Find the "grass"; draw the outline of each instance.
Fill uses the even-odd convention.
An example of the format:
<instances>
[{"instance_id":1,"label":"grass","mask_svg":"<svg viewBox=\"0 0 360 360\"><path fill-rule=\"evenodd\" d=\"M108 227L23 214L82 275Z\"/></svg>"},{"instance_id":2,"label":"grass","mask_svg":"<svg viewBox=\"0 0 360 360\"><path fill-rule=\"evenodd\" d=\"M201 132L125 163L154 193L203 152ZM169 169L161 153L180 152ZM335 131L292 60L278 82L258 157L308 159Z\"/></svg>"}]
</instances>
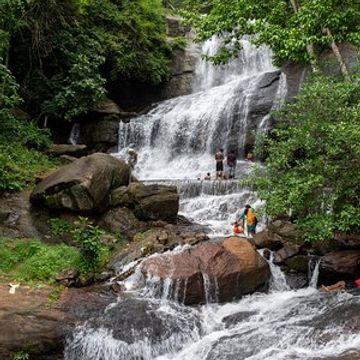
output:
<instances>
[{"instance_id":1,"label":"grass","mask_svg":"<svg viewBox=\"0 0 360 360\"><path fill-rule=\"evenodd\" d=\"M9 144L0 143L0 190L22 190L27 186L33 184L36 175L56 168L60 163L61 161L52 159L43 153L33 149L29 149L21 144L7 143Z\"/></svg>"},{"instance_id":2,"label":"grass","mask_svg":"<svg viewBox=\"0 0 360 360\"><path fill-rule=\"evenodd\" d=\"M51 245L45 244L38 240L34 239L14 239L0 238L0 276L10 278L24 282L36 282L55 283L54 277L61 271L67 268L73 267L78 268L81 263L80 251L77 248L63 244L59 245Z\"/></svg>"}]
</instances>

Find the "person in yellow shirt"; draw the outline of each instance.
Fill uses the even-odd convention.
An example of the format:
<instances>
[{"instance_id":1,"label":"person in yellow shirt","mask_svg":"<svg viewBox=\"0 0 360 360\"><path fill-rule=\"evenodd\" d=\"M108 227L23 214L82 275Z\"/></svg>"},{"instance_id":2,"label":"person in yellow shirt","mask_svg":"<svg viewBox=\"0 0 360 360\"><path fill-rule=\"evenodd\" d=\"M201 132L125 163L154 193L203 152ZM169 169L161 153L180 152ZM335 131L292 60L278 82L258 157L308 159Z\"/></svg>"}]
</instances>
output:
<instances>
[{"instance_id":1,"label":"person in yellow shirt","mask_svg":"<svg viewBox=\"0 0 360 360\"><path fill-rule=\"evenodd\" d=\"M255 211L250 205L246 205L244 210L240 218L241 219L243 228L245 228L245 223L246 225L248 234L253 235L257 234L256 233L257 220L256 216Z\"/></svg>"}]
</instances>

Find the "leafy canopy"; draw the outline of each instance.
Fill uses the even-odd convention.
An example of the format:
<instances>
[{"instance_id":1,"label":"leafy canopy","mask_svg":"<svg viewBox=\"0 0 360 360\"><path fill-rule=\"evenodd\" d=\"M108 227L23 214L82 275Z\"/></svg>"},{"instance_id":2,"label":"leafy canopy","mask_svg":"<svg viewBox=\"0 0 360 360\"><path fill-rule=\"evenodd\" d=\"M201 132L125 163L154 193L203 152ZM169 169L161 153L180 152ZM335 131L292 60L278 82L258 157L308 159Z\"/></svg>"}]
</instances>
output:
<instances>
[{"instance_id":1,"label":"leafy canopy","mask_svg":"<svg viewBox=\"0 0 360 360\"><path fill-rule=\"evenodd\" d=\"M287 213L304 229L307 239L328 239L334 231L360 232L360 183L359 179L360 155L360 75L353 75L352 82L342 82L322 77L316 77L307 83L298 95L295 103L285 105L276 115L278 123L277 128L272 131L266 142L267 159L265 168L258 170L253 178L258 195L266 201L265 208L267 214L271 216Z\"/></svg>"},{"instance_id":2,"label":"leafy canopy","mask_svg":"<svg viewBox=\"0 0 360 360\"><path fill-rule=\"evenodd\" d=\"M89 0L85 1L73 0L56 1L52 0L1 0L0 5L0 39L3 39L0 51L4 65L10 69L18 82L28 111L40 119L69 120L87 112L93 105L104 97L106 80L121 80L141 81L157 84L169 76L169 62L171 47L166 40L164 9L161 0Z\"/></svg>"},{"instance_id":3,"label":"leafy canopy","mask_svg":"<svg viewBox=\"0 0 360 360\"><path fill-rule=\"evenodd\" d=\"M252 0L188 0L188 6L184 14L185 18L194 26L197 32L199 42L208 39L215 35L221 36L224 40L224 46L212 60L216 63L224 63L231 57L237 55L241 47L239 40L245 35L254 35L252 41L256 44L265 44L270 46L274 52L274 60L276 65L280 65L288 61L307 63L311 60L306 48L309 43L320 49L330 43L329 36L323 33L323 27L329 27L336 42L347 41L356 45L360 45L360 2L351 0L295 0L300 5L298 13L294 11L290 0L268 0L264 1Z\"/></svg>"}]
</instances>

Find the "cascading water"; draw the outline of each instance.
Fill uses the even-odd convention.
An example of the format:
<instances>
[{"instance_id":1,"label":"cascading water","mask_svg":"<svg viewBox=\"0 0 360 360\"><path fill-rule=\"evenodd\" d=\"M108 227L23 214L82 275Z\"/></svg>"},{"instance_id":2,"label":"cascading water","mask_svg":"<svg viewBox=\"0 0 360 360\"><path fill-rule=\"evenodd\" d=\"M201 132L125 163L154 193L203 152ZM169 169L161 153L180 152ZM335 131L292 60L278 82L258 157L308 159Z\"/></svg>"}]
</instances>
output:
<instances>
[{"instance_id":1,"label":"cascading water","mask_svg":"<svg viewBox=\"0 0 360 360\"><path fill-rule=\"evenodd\" d=\"M195 307L186 306L168 299L169 289L177 285L169 283L163 287L162 296L155 296L153 285L147 280L145 288L141 287L141 263L131 279L125 281L140 287L139 292L121 296L118 301L107 309L101 319L91 319L85 324L77 328L72 337L68 339L65 354L66 360L188 360L281 360L360 359L360 336L356 322L360 308L360 297L349 293L328 293L320 292L311 286L305 289L290 290L280 269L269 260L272 277L270 293L257 293L247 296L236 302L221 304L212 303L216 294L212 280L204 274L205 286L208 290L206 305ZM175 251L186 251L186 249L179 249Z\"/></svg>"},{"instance_id":2,"label":"cascading water","mask_svg":"<svg viewBox=\"0 0 360 360\"><path fill-rule=\"evenodd\" d=\"M249 39L243 39L243 49L238 58L232 61L227 66L217 67L199 58L193 83L193 93L188 95L161 102L147 114L131 119L129 123L120 123L119 132L119 153L114 156L125 157L130 146L138 151L139 162L134 174L141 180L169 180L178 187L181 196L180 213L197 222L211 226L214 236L229 233L236 214L246 203L252 203L256 207L261 204L250 190L240 186L238 181L231 181L227 186L219 185L219 181L211 181L195 184L196 180L214 169L214 152L221 147L226 151L232 149L241 157L246 149L254 142L254 132L262 133L268 130L270 117L269 112L279 106L286 94L286 79L272 64L271 51L266 47L257 48L250 44ZM220 41L217 37L203 44L202 53L212 55L219 49ZM245 161L238 161L237 177L242 178L250 173L253 164ZM198 189L198 194L189 196L191 189Z\"/></svg>"},{"instance_id":3,"label":"cascading water","mask_svg":"<svg viewBox=\"0 0 360 360\"><path fill-rule=\"evenodd\" d=\"M195 75L192 94L168 100L160 103L149 113L132 119L129 123L121 123L119 134L119 156L123 156L129 147L135 147L139 153L138 177L142 179L170 179L177 173L177 178L195 178L213 170L213 155L218 148L233 149L241 156L254 131L260 130L261 123L278 101L279 88L283 97L286 92L286 80L272 65L271 51L267 47L256 48L247 40L243 40L243 50L238 58L227 65L219 68L202 60L199 61ZM219 46L219 41L215 38L203 45L203 53L214 54Z\"/></svg>"},{"instance_id":4,"label":"cascading water","mask_svg":"<svg viewBox=\"0 0 360 360\"><path fill-rule=\"evenodd\" d=\"M360 345L359 322L353 324L353 319L360 313L360 296L347 293L323 293L316 290L319 262L311 273L310 287L294 291L290 288L282 271L269 259L272 276L269 293L256 293L227 304L217 304L217 281L202 273L207 304L195 307L183 306L179 283L164 280L163 284L154 278L144 278L140 260L119 270L123 274L134 266L135 272L122 285L125 290L116 303L108 307L102 317L89 320L77 328L66 343L65 360L250 360L329 360L360 359ZM280 105L286 91L286 79L271 66L271 53L267 48L255 49L244 39L244 50L239 57L226 67L217 69L201 60L198 65L192 94L160 103L150 113L131 120L129 124L121 124L119 136L119 153L114 156L124 156L130 146L136 148L139 154L139 163L135 176L146 181L177 185L181 197L180 212L197 222L210 225L214 235L223 235L228 231L238 209L247 203L261 205L254 194L237 181L198 181L198 177L213 170L213 151L220 146L226 149L235 148L241 156L249 141L249 133L267 131L270 119L269 111ZM252 164L238 161L237 177L246 176L251 170ZM214 39L203 46L203 51L212 55L218 46L218 40ZM186 251L185 247L174 251Z\"/></svg>"}]
</instances>

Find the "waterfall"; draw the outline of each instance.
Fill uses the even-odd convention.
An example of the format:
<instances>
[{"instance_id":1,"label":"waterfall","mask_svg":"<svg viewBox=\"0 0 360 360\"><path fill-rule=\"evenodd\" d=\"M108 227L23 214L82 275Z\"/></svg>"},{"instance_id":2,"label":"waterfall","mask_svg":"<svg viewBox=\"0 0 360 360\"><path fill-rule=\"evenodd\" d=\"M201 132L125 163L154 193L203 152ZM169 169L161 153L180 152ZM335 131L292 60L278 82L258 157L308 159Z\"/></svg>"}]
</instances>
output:
<instances>
[{"instance_id":1,"label":"waterfall","mask_svg":"<svg viewBox=\"0 0 360 360\"><path fill-rule=\"evenodd\" d=\"M250 37L245 37L241 42L242 46L242 50L237 58L234 59L225 65L217 66L208 61L199 61L197 68L196 66L195 76L193 84L193 90L194 92L206 90L215 86L223 85L224 84L243 77L243 78L258 74L264 71L271 71L275 69L272 63L272 54L271 49L265 46L262 46L256 49L250 43ZM201 52L203 55L214 56L220 47L221 45L221 40L218 36L213 38L205 42L202 47Z\"/></svg>"},{"instance_id":2,"label":"waterfall","mask_svg":"<svg viewBox=\"0 0 360 360\"><path fill-rule=\"evenodd\" d=\"M267 259L264 255L264 249L260 249L262 250L258 250L259 254L265 258L269 265L271 276L269 290L272 291L286 291L290 290L290 286L287 283L285 274L284 274L279 266L274 264L273 259L274 261L274 254L273 252L269 250L270 254L269 259Z\"/></svg>"},{"instance_id":3,"label":"waterfall","mask_svg":"<svg viewBox=\"0 0 360 360\"><path fill-rule=\"evenodd\" d=\"M321 259L320 259L318 260L317 260L313 269L312 268L312 262L310 259L309 264L309 269L308 273L309 283L309 287L316 288L317 288L318 281Z\"/></svg>"},{"instance_id":4,"label":"waterfall","mask_svg":"<svg viewBox=\"0 0 360 360\"><path fill-rule=\"evenodd\" d=\"M131 276L121 282L124 291L113 305L108 306L103 314L78 326L67 340L64 355L64 360L232 360L278 360L297 359L301 360L360 358L360 336L356 322L360 308L360 296L343 293L325 294L315 289L318 277L320 262L316 263L314 270L309 273L310 285L307 289L291 290L281 269L272 262L273 253L268 261L272 277L269 292L248 295L239 300L225 304L217 304L218 286L217 281L204 272L201 280L205 289L206 304L202 306L185 306L185 292L190 283L144 275L141 264L147 259L140 259L117 270L120 276L132 272ZM213 172L213 152L219 147L236 149L240 157L252 145L256 134L267 132L271 124L270 112L281 105L287 93L285 76L271 66L271 52L267 47L254 48L245 37L243 41L243 52L226 66L216 67L199 59L192 94L160 102L150 113L131 119L128 124L120 123L119 138L119 153L113 155L121 157L125 155L128 147L135 147L139 155L139 163L135 173L140 180L177 186L180 196L180 212L195 222L210 226L213 236L230 233L236 213L249 203L256 209L262 205L253 192L238 181L251 173L253 163L238 161L236 180L226 181L196 180L208 172ZM209 55L215 54L220 40L215 38L203 44L202 52ZM180 247L170 252L184 251L187 247Z\"/></svg>"},{"instance_id":5,"label":"waterfall","mask_svg":"<svg viewBox=\"0 0 360 360\"><path fill-rule=\"evenodd\" d=\"M196 178L213 170L213 155L217 149L222 148L226 151L232 149L236 151L240 157L244 155L245 149L254 145L254 133L265 131L264 118L269 119L269 114L277 105L286 92L286 80L272 64L271 51L265 47L257 48L249 43L249 39L242 40L243 48L238 58L223 66L215 66L199 58L194 78L193 93L161 102L148 113L131 119L129 123L120 122L119 133L119 153L115 156L124 157L129 147L135 147L140 155L136 175L141 179L173 179L175 173L178 178ZM213 38L203 44L202 53L213 55L219 48L219 39Z\"/></svg>"},{"instance_id":6,"label":"waterfall","mask_svg":"<svg viewBox=\"0 0 360 360\"><path fill-rule=\"evenodd\" d=\"M79 141L80 135L80 124L78 123L74 123L71 129L71 131L69 137L69 143L73 145L77 145Z\"/></svg>"}]
</instances>

